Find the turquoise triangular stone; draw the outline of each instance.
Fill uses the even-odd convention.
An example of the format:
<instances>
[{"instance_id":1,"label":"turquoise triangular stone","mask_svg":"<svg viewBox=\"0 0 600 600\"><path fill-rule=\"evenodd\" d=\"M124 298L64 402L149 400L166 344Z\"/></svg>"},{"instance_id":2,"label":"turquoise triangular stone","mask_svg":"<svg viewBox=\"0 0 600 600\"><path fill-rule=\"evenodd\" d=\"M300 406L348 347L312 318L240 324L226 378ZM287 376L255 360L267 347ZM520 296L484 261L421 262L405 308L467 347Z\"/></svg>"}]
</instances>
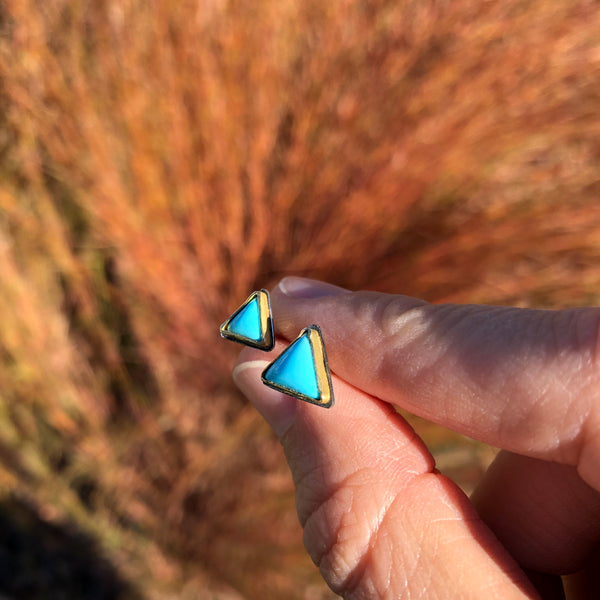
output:
<instances>
[{"instance_id":1,"label":"turquoise triangular stone","mask_svg":"<svg viewBox=\"0 0 600 600\"><path fill-rule=\"evenodd\" d=\"M258 297L256 297L239 311L239 313L235 315L227 325L227 330L232 333L258 342L261 340L261 326L259 310Z\"/></svg>"},{"instance_id":2,"label":"turquoise triangular stone","mask_svg":"<svg viewBox=\"0 0 600 600\"><path fill-rule=\"evenodd\" d=\"M307 334L304 334L293 342L267 369L263 375L266 380L315 400L319 400L320 396L318 387L312 350Z\"/></svg>"},{"instance_id":3,"label":"turquoise triangular stone","mask_svg":"<svg viewBox=\"0 0 600 600\"><path fill-rule=\"evenodd\" d=\"M274 346L274 339L273 322L271 314L269 291L262 289L251 294L248 298L220 327L220 334L224 338L265 351L271 351Z\"/></svg>"}]
</instances>

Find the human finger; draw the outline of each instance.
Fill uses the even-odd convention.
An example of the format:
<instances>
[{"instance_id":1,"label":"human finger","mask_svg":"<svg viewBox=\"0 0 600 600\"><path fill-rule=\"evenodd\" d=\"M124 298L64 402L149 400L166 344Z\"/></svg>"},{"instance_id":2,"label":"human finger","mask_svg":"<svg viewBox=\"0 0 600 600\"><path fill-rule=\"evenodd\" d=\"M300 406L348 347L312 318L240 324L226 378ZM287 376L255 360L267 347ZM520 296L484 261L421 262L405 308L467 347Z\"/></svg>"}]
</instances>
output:
<instances>
[{"instance_id":1,"label":"human finger","mask_svg":"<svg viewBox=\"0 0 600 600\"><path fill-rule=\"evenodd\" d=\"M304 532L305 546L333 590L346 598L383 598L420 597L513 599L538 597L524 574L479 518L466 497L452 482L435 471L433 458L406 422L391 406L368 395L334 376L332 380L337 403L329 410L295 400L263 385L259 375L268 363L259 351L244 349L234 371L234 377L239 387L273 427L279 436L294 478L298 513Z\"/></svg>"},{"instance_id":2,"label":"human finger","mask_svg":"<svg viewBox=\"0 0 600 600\"><path fill-rule=\"evenodd\" d=\"M505 547L523 568L541 572L563 575L581 571L600 540L600 494L581 480L574 467L527 457L503 451L497 456L471 496L471 500L482 519L494 532Z\"/></svg>"},{"instance_id":3,"label":"human finger","mask_svg":"<svg viewBox=\"0 0 600 600\"><path fill-rule=\"evenodd\" d=\"M370 292L351 292L312 280L285 278L271 294L277 334L292 339L303 326L313 322L319 325L323 333L332 370L349 383L386 401L395 403L414 413L475 438L520 454L575 466L590 486L600 489L600 367L598 363L598 339L600 309L581 309L556 311L468 305L432 305L414 298Z\"/></svg>"}]
</instances>

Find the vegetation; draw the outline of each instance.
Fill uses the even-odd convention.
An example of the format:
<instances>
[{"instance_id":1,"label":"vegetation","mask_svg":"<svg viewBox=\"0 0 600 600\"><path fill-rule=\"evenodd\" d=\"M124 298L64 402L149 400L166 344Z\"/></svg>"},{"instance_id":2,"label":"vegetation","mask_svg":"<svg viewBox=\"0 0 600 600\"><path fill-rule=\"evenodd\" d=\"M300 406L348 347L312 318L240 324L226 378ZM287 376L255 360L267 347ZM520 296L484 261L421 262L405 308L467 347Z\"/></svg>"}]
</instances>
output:
<instances>
[{"instance_id":1,"label":"vegetation","mask_svg":"<svg viewBox=\"0 0 600 600\"><path fill-rule=\"evenodd\" d=\"M600 284L600 170L600 12L591 0L434 1L210 0L97 0L6 0L0 4L0 498L0 510L25 528L36 519L17 520L16 502L50 526L74 526L97 541L99 550L131 585L118 597L168 598L327 598L317 573L302 552L289 481L278 446L256 414L233 389L229 374L237 349L219 339L217 326L253 289L271 286L283 273L312 276L355 288L370 288L421 296L432 301L486 302L553 307L598 303ZM457 438L423 424L432 446L456 448Z\"/></svg>"}]
</instances>

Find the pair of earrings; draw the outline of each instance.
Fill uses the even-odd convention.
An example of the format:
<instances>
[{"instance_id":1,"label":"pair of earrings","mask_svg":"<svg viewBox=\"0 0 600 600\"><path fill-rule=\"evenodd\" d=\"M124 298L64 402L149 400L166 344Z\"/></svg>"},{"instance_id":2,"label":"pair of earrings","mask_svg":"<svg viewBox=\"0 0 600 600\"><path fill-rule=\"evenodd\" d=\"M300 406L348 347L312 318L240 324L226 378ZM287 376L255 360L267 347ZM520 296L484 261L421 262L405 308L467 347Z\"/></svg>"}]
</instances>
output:
<instances>
[{"instance_id":1,"label":"pair of earrings","mask_svg":"<svg viewBox=\"0 0 600 600\"><path fill-rule=\"evenodd\" d=\"M262 372L261 378L265 385L294 397L329 409L334 402L331 380L321 329L313 324L303 329L295 340L273 361ZM222 337L265 351L272 351L275 342L269 292L263 289L252 293L249 297L219 328Z\"/></svg>"}]
</instances>

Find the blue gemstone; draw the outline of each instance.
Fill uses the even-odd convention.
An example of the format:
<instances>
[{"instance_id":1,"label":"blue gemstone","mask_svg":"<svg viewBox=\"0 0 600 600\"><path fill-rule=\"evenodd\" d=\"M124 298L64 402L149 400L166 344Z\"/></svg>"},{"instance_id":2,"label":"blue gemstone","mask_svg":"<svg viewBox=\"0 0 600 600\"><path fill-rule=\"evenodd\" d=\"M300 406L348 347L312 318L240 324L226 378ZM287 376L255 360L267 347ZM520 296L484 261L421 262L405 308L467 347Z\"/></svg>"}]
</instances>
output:
<instances>
[{"instance_id":1,"label":"blue gemstone","mask_svg":"<svg viewBox=\"0 0 600 600\"><path fill-rule=\"evenodd\" d=\"M228 331L251 340L258 341L262 339L258 297L254 297L248 304L241 309L239 313L232 318L227 327Z\"/></svg>"},{"instance_id":2,"label":"blue gemstone","mask_svg":"<svg viewBox=\"0 0 600 600\"><path fill-rule=\"evenodd\" d=\"M317 400L321 399L318 387L314 361L308 335L304 334L290 345L270 366L264 373L264 378L271 382L297 392L305 396Z\"/></svg>"}]
</instances>

